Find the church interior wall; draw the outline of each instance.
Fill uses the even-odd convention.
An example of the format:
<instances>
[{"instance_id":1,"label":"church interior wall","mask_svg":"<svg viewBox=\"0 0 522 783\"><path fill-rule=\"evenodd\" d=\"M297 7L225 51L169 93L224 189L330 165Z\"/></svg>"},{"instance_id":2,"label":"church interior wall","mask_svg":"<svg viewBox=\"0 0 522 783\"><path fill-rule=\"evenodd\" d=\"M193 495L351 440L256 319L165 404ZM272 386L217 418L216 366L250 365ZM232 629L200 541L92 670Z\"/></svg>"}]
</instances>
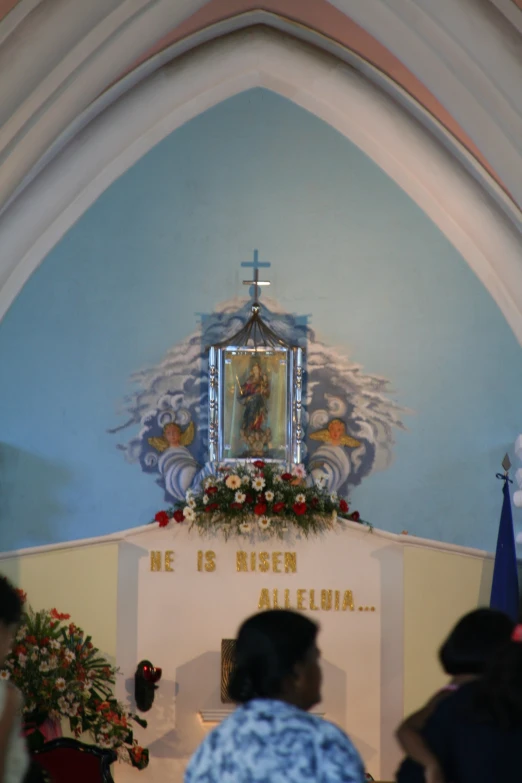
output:
<instances>
[{"instance_id":1,"label":"church interior wall","mask_svg":"<svg viewBox=\"0 0 522 783\"><path fill-rule=\"evenodd\" d=\"M251 258L253 246L270 262L271 298L283 309L305 319L319 338L371 373L389 380L390 397L403 411L404 430L396 429L389 468L374 471L352 490L353 501L365 519L384 529L493 550L499 499L494 473L520 427L517 400L520 348L496 305L452 246L409 198L360 151L321 121L267 90L253 90L229 99L171 134L109 188L51 252L23 290L0 325L0 360L11 369L0 392L5 409L13 410L1 443L4 472L1 506L3 550L108 533L150 520L164 502L153 480L123 458L117 447L122 439L107 432L123 422L117 406L134 387L129 380L135 372L161 361L167 350L192 332L200 319L227 300L246 296L240 262Z\"/></svg>"}]
</instances>

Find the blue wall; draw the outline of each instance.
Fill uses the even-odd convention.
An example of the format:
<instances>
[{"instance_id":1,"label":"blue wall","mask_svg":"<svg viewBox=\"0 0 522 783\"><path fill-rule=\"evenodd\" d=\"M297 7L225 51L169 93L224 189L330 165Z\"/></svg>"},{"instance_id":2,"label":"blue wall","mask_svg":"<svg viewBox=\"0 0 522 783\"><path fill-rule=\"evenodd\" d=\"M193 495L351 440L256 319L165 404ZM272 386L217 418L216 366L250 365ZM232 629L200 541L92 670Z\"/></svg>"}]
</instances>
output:
<instances>
[{"instance_id":1,"label":"blue wall","mask_svg":"<svg viewBox=\"0 0 522 783\"><path fill-rule=\"evenodd\" d=\"M368 372L390 378L396 401L415 412L404 418L409 431L397 433L393 464L387 471L374 473L353 491L353 503L375 526L493 550L502 495L494 477L502 457L522 428L519 391L522 386L522 352L499 310L457 252L412 201L351 143L313 116L268 91L254 90L230 99L176 131L108 189L54 249L32 277L0 325L1 404L0 455L0 550L99 535L147 522L163 504L162 490L136 465L126 463L107 429L118 424L117 404L130 389L129 376L138 369L157 363L171 346L195 330L199 313L211 313L221 301L245 294L239 262L249 259L255 246L271 263L272 294L286 310L307 316L320 339L345 351Z\"/></svg>"}]
</instances>

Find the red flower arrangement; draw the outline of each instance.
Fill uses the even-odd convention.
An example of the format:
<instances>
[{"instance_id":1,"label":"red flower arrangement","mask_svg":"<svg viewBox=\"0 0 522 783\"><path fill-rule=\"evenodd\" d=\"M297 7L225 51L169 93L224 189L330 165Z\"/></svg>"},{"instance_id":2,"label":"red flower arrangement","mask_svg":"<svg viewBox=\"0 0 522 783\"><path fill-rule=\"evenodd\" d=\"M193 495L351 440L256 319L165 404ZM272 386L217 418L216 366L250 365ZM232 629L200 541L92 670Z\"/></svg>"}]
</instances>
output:
<instances>
[{"instance_id":1,"label":"red flower arrangement","mask_svg":"<svg viewBox=\"0 0 522 783\"><path fill-rule=\"evenodd\" d=\"M294 466L291 472L277 464L257 460L250 462L221 466L215 474L206 478L200 491L187 493L186 501L167 511L159 511L154 520L163 528L173 519L176 523L186 522L199 528L200 533L220 528L226 537L235 534L246 534L257 528L271 532L281 537L291 523L306 535L317 534L332 527L343 520L359 521L360 517L357 511L350 513L347 501L330 492L320 483L315 483L302 465Z\"/></svg>"},{"instance_id":2,"label":"red flower arrangement","mask_svg":"<svg viewBox=\"0 0 522 783\"><path fill-rule=\"evenodd\" d=\"M137 744L132 735L132 722L146 728L146 722L129 712L112 694L117 671L92 643L91 638L73 623L67 623L71 615L59 612L56 608L34 612L26 603L26 594L18 591L25 605L21 625L16 636L14 645L0 672L1 679L11 679L24 695L24 723L30 747L36 747L45 741L39 728L48 718L60 721L67 719L71 730L76 737L87 731L98 746L115 749L120 759L141 769L148 765L148 751Z\"/></svg>"}]
</instances>

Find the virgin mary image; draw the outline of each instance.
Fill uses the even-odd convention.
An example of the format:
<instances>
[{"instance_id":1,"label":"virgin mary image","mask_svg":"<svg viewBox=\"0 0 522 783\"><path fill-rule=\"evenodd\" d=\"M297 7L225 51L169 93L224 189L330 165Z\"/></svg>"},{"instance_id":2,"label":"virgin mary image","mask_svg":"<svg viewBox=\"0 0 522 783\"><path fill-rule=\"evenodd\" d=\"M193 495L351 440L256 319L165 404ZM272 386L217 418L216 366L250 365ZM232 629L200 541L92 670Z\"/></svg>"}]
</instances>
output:
<instances>
[{"instance_id":1,"label":"virgin mary image","mask_svg":"<svg viewBox=\"0 0 522 783\"><path fill-rule=\"evenodd\" d=\"M246 379L243 383L238 383L238 391L237 400L244 408L240 431L242 439L249 447L253 455L257 456L263 454L271 439L271 429L267 427L268 407L268 400L270 396L270 387L268 376L263 373L260 362L255 360Z\"/></svg>"}]
</instances>

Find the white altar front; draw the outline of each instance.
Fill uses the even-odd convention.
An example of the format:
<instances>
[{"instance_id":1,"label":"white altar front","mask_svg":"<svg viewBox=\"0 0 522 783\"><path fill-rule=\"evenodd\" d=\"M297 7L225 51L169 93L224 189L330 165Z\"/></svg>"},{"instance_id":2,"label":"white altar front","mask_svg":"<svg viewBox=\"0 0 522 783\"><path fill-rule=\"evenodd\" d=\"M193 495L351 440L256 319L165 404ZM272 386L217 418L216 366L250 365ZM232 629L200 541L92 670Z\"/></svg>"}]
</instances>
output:
<instances>
[{"instance_id":1,"label":"white altar front","mask_svg":"<svg viewBox=\"0 0 522 783\"><path fill-rule=\"evenodd\" d=\"M344 529L307 540L288 533L284 541L270 538L203 538L183 525L172 524L167 528L151 527L127 533L119 545L118 584L117 663L126 678L120 682L120 697L128 697L133 688L132 675L139 660L148 659L164 671L152 710L146 715L150 726L139 737L151 750L150 768L142 774L121 765L117 769L118 781L145 775L148 782L181 781L187 760L214 723L230 706L221 704L221 639L233 638L241 621L260 608L290 607L310 614L321 626L319 643L322 653L324 678L323 701L316 710L344 728L352 737L374 777L390 777L399 756L392 735L403 714L403 548L395 536L383 536L351 522Z\"/></svg>"}]
</instances>

